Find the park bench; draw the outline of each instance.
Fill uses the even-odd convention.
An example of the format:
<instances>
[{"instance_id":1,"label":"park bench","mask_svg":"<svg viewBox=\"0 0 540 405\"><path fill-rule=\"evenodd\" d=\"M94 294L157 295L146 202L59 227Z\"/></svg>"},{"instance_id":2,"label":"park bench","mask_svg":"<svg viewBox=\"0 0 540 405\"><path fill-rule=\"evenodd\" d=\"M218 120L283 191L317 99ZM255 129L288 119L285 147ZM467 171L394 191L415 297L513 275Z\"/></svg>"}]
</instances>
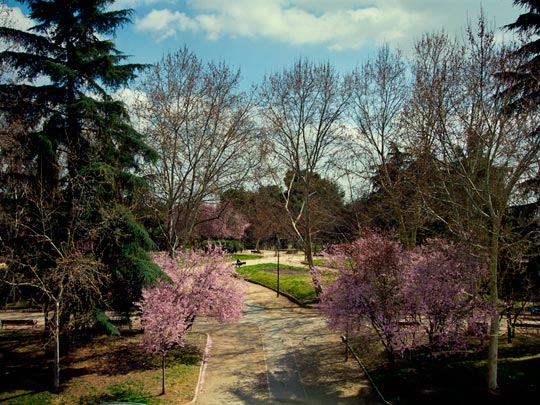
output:
<instances>
[{"instance_id":1,"label":"park bench","mask_svg":"<svg viewBox=\"0 0 540 405\"><path fill-rule=\"evenodd\" d=\"M35 328L37 326L37 322L36 320L24 319L2 319L4 320L0 320L0 324L2 329L10 325L15 326L31 326Z\"/></svg>"},{"instance_id":2,"label":"park bench","mask_svg":"<svg viewBox=\"0 0 540 405\"><path fill-rule=\"evenodd\" d=\"M536 306L532 305L534 306L529 306L526 308L530 313L531 314L540 314L540 306Z\"/></svg>"},{"instance_id":3,"label":"park bench","mask_svg":"<svg viewBox=\"0 0 540 405\"><path fill-rule=\"evenodd\" d=\"M236 266L238 267L242 265L244 265L247 263L244 261L237 260L235 263Z\"/></svg>"}]
</instances>

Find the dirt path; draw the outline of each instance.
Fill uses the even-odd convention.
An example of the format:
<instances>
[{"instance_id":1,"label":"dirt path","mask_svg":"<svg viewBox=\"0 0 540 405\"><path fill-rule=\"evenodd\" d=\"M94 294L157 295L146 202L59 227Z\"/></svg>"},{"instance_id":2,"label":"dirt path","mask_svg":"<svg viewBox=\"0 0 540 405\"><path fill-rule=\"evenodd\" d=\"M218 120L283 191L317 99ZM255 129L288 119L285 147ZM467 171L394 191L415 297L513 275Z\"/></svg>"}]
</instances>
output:
<instances>
[{"instance_id":1,"label":"dirt path","mask_svg":"<svg viewBox=\"0 0 540 405\"><path fill-rule=\"evenodd\" d=\"M300 252L293 254L288 254L284 252L281 252L279 257L280 263L285 264L299 266L304 266L303 262L305 259L304 253L300 251ZM277 256L276 251L272 250L264 250L256 256L263 256L262 258L252 259L246 259L246 265L250 265L264 263L277 263Z\"/></svg>"},{"instance_id":2,"label":"dirt path","mask_svg":"<svg viewBox=\"0 0 540 405\"><path fill-rule=\"evenodd\" d=\"M369 385L357 364L351 360L345 363L343 349L339 335L329 331L316 309L299 308L284 297L276 297L276 293L263 287L250 284L243 320L234 323L222 324L207 319L196 322L194 329L208 334L211 341L210 353L199 392L195 403L207 405L218 404L247 404L252 405L277 403L282 404L377 404Z\"/></svg>"}]
</instances>

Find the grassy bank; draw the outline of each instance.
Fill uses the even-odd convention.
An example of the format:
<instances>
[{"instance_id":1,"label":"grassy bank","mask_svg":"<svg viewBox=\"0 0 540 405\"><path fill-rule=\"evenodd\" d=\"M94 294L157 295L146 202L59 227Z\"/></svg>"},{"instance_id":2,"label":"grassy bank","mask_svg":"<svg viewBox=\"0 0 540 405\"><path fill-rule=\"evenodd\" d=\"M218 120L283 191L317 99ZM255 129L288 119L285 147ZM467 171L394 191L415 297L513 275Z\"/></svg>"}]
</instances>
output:
<instances>
[{"instance_id":1,"label":"grassy bank","mask_svg":"<svg viewBox=\"0 0 540 405\"><path fill-rule=\"evenodd\" d=\"M279 284L279 291L291 296L303 303L311 302L316 299L315 289L308 271L305 267L285 265L280 265ZM250 281L257 283L277 291L278 287L277 270L277 264L269 263L263 264L249 265L238 268L238 272L245 278Z\"/></svg>"},{"instance_id":2,"label":"grassy bank","mask_svg":"<svg viewBox=\"0 0 540 405\"><path fill-rule=\"evenodd\" d=\"M96 404L113 401L131 401L146 404L181 404L189 402L193 397L198 379L202 352L207 336L199 334L188 334L189 346L172 350L166 360L166 395L160 396L161 388L161 363L157 356L149 356L142 352L140 344L142 333L127 333L120 337L95 337L85 342L79 347L73 347L69 354L61 358L61 388L56 392L52 392L52 353L48 350L43 350L47 339L43 331L23 330L0 331L0 362L2 370L2 379L0 379L0 404L31 405L63 404L78 405Z\"/></svg>"},{"instance_id":3,"label":"grassy bank","mask_svg":"<svg viewBox=\"0 0 540 405\"><path fill-rule=\"evenodd\" d=\"M263 256L261 255L251 254L247 253L249 254L233 254L232 257L233 261L239 260L243 261L248 260L253 260L263 258Z\"/></svg>"}]
</instances>

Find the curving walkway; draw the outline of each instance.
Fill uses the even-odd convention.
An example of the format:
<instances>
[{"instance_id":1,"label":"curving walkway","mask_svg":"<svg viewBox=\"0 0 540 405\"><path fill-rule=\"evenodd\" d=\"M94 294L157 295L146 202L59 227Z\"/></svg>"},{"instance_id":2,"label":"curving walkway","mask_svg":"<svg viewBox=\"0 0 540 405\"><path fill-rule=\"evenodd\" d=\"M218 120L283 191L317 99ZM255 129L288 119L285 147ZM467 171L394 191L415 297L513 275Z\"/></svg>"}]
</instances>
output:
<instances>
[{"instance_id":1,"label":"curving walkway","mask_svg":"<svg viewBox=\"0 0 540 405\"><path fill-rule=\"evenodd\" d=\"M235 323L221 324L209 319L197 320L193 330L208 333L211 345L202 381L194 403L203 405L242 404L256 405L261 404L378 404L372 393L368 382L357 363L352 360L345 362L343 348L339 335L328 330L324 321L316 309L300 308L284 297L277 297L275 292L257 285L249 284L248 293L243 319Z\"/></svg>"}]
</instances>

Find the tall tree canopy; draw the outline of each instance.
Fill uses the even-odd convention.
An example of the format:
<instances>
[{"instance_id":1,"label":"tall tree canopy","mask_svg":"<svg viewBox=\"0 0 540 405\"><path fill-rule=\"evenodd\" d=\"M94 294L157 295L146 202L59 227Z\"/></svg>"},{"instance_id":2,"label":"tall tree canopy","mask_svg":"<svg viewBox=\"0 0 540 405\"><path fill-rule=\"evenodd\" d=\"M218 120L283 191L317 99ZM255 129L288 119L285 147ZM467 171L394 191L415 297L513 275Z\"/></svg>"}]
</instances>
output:
<instances>
[{"instance_id":1,"label":"tall tree canopy","mask_svg":"<svg viewBox=\"0 0 540 405\"><path fill-rule=\"evenodd\" d=\"M261 103L262 143L261 149L266 151L265 160L275 180L284 172L289 172L287 189L285 193L285 210L298 239L304 250L309 266L313 269L313 245L312 222L315 216L312 212L311 193L315 173L319 172L332 160L344 136L344 126L342 120L350 98L349 79L341 76L328 64L315 64L305 60L299 60L292 67L265 77L259 91L259 98ZM294 182L303 188L303 201L293 201L292 193ZM300 211L293 210L292 205L301 205ZM305 224L302 231L299 225L301 221Z\"/></svg>"},{"instance_id":2,"label":"tall tree canopy","mask_svg":"<svg viewBox=\"0 0 540 405\"><path fill-rule=\"evenodd\" d=\"M108 303L126 311L140 295L142 285L156 278L160 271L147 254L152 242L131 211L143 182L136 174L143 160L155 159L155 152L144 143L140 135L131 125L124 105L107 93L125 85L134 77L140 65L124 64L126 56L117 50L109 38L120 27L129 22L131 10L108 11L111 0L25 0L31 19L37 24L27 32L0 26L0 37L4 42L17 44L0 53L0 63L13 67L13 75L0 84L0 109L2 124L1 153L2 163L0 197L2 212L1 248L14 280L35 285L57 297L58 282L51 277L58 269L58 264L70 257L84 257L87 269L89 257L103 273L100 296L92 295L75 310L88 313ZM63 296L63 306L75 312L68 304L81 301L78 296Z\"/></svg>"},{"instance_id":3,"label":"tall tree canopy","mask_svg":"<svg viewBox=\"0 0 540 405\"><path fill-rule=\"evenodd\" d=\"M510 241L514 241L510 250L515 251L516 234L511 235L508 224L513 221L511 208L525 201L519 185L534 177L539 169L540 143L536 134L539 127L537 111L523 103L520 109L508 110L514 98L503 90L518 84L515 78L504 83L497 79L500 72L517 72L522 62L519 53L495 40L495 34L480 17L476 28L468 26L464 42L451 41L446 34L432 34L424 37L416 46L414 99L411 104L406 125L410 135L409 151L414 157L431 156L435 158L431 164L435 188L430 186L430 198L424 200L428 209L447 225L448 230L462 241L466 241L488 260L491 312L488 359L488 388L494 392L497 388L497 367L498 361L500 262Z\"/></svg>"},{"instance_id":4,"label":"tall tree canopy","mask_svg":"<svg viewBox=\"0 0 540 405\"><path fill-rule=\"evenodd\" d=\"M231 69L223 63L204 63L186 47L177 52L167 55L158 63L147 70L140 87L145 96L137 105L136 112L147 140L160 154L160 160L147 168L154 194L149 204L161 216L162 232L169 252L172 256L179 245L190 243L194 236L194 230L200 219L200 211L204 204L216 203L220 193L228 189L239 187L247 178L256 162L256 154L252 148L253 136L252 102L247 94L239 90L240 71Z\"/></svg>"}]
</instances>

